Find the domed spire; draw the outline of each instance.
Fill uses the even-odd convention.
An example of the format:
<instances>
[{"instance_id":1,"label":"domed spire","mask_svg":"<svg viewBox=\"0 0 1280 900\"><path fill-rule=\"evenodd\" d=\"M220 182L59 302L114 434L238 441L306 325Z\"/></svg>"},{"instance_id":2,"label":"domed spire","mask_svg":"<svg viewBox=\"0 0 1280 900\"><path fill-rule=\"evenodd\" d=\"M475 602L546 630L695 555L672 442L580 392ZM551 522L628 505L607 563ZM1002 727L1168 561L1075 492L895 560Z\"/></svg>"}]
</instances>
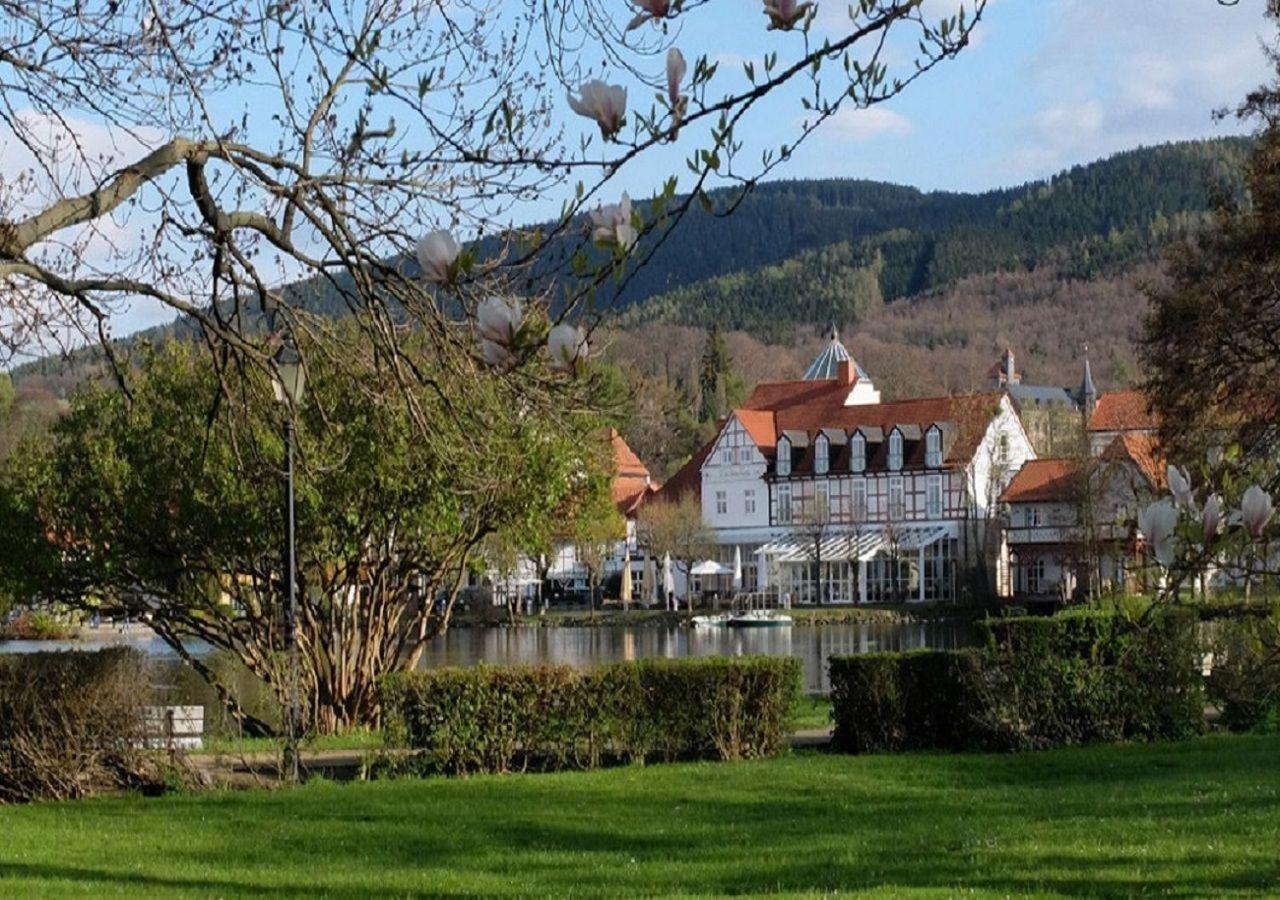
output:
<instances>
[{"instance_id":1,"label":"domed spire","mask_svg":"<svg viewBox=\"0 0 1280 900\"><path fill-rule=\"evenodd\" d=\"M838 378L840 362L852 361L858 378L867 378L866 372L855 362L847 349L840 341L837 327L833 324L831 328L829 341L804 373L803 380L826 380Z\"/></svg>"}]
</instances>

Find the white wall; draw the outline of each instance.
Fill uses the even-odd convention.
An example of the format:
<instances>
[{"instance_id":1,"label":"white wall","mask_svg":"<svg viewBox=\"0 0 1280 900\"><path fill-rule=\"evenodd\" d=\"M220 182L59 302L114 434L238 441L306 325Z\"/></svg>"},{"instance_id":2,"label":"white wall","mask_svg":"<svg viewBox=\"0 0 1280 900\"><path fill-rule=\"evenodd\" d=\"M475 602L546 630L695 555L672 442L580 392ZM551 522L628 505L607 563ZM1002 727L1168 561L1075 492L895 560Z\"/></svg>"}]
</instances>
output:
<instances>
[{"instance_id":1,"label":"white wall","mask_svg":"<svg viewBox=\"0 0 1280 900\"><path fill-rule=\"evenodd\" d=\"M704 524L714 529L768 526L769 506L768 486L763 477L767 467L766 460L735 415L727 421L714 447L702 467L701 500ZM754 511L747 512L748 492L753 492ZM724 494L725 512L719 512L717 501L719 494Z\"/></svg>"}]
</instances>

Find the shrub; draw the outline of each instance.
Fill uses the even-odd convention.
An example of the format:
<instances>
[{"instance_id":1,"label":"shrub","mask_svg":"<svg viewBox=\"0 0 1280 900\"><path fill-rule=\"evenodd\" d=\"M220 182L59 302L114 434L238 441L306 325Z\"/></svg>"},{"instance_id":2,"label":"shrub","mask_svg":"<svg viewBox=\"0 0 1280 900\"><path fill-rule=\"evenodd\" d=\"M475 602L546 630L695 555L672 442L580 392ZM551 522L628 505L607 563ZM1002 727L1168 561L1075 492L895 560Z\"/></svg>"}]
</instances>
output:
<instances>
[{"instance_id":1,"label":"shrub","mask_svg":"<svg viewBox=\"0 0 1280 900\"><path fill-rule=\"evenodd\" d=\"M762 757L778 753L788 744L789 718L799 688L799 661L789 656L638 661L582 670L561 666L486 667L437 669L387 676L380 684L382 708L389 741L415 749L417 770L461 773L596 767L606 762L690 759L732 759Z\"/></svg>"},{"instance_id":2,"label":"shrub","mask_svg":"<svg viewBox=\"0 0 1280 900\"><path fill-rule=\"evenodd\" d=\"M142 655L124 648L99 651L0 656L0 802L77 798L108 790L143 786L148 765L140 745L143 734L143 709L148 681Z\"/></svg>"},{"instance_id":3,"label":"shrub","mask_svg":"<svg viewBox=\"0 0 1280 900\"><path fill-rule=\"evenodd\" d=\"M1213 666L1207 682L1209 700L1220 709L1222 723L1232 731L1274 731L1280 722L1280 612L1267 616L1251 615L1230 620L1224 619L1209 623L1206 647L1213 653Z\"/></svg>"},{"instance_id":4,"label":"shrub","mask_svg":"<svg viewBox=\"0 0 1280 900\"><path fill-rule=\"evenodd\" d=\"M1170 610L1141 625L1118 616L1076 612L1059 616L993 619L983 623L986 642L975 650L956 652L927 651L831 658L830 667L836 722L834 746L847 752L941 749L1023 750L1111 740L1180 738L1197 733L1203 726L1203 692L1199 675L1194 616Z\"/></svg>"}]
</instances>

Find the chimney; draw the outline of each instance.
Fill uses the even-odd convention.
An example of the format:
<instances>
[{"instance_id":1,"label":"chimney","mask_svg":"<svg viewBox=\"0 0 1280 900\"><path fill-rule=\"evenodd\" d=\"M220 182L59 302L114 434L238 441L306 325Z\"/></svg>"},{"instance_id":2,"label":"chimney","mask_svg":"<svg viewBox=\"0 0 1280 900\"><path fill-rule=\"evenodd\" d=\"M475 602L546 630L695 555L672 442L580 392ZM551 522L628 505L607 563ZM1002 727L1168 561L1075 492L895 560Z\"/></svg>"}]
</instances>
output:
<instances>
[{"instance_id":1,"label":"chimney","mask_svg":"<svg viewBox=\"0 0 1280 900\"><path fill-rule=\"evenodd\" d=\"M856 377L853 359L846 359L839 362L837 368L837 381L846 385L851 385L855 382Z\"/></svg>"}]
</instances>

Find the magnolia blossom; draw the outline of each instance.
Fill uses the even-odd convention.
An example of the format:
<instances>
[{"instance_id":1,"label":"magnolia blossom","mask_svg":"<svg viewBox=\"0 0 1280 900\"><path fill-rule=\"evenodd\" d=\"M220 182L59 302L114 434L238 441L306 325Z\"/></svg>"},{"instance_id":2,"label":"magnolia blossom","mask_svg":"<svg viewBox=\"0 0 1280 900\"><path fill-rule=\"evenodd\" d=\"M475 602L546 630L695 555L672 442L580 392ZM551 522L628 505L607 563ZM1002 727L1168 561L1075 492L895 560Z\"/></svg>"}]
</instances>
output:
<instances>
[{"instance_id":1,"label":"magnolia blossom","mask_svg":"<svg viewBox=\"0 0 1280 900\"><path fill-rule=\"evenodd\" d=\"M668 50L666 61L666 75L668 98L674 110L680 106L680 86L687 72L687 65L682 53L679 49L673 47Z\"/></svg>"},{"instance_id":2,"label":"magnolia blossom","mask_svg":"<svg viewBox=\"0 0 1280 900\"><path fill-rule=\"evenodd\" d=\"M1203 536L1203 543L1207 545L1222 532L1222 500L1216 493L1209 496L1205 503L1202 516Z\"/></svg>"},{"instance_id":3,"label":"magnolia blossom","mask_svg":"<svg viewBox=\"0 0 1280 900\"><path fill-rule=\"evenodd\" d=\"M553 368L572 374L587 356L588 348L585 331L581 327L563 323L551 329L546 343Z\"/></svg>"},{"instance_id":4,"label":"magnolia blossom","mask_svg":"<svg viewBox=\"0 0 1280 900\"><path fill-rule=\"evenodd\" d=\"M632 208L629 196L624 192L620 203L603 205L589 212L592 228L592 239L598 242L617 246L624 252L630 251L638 239L638 232L632 223Z\"/></svg>"},{"instance_id":5,"label":"magnolia blossom","mask_svg":"<svg viewBox=\"0 0 1280 900\"><path fill-rule=\"evenodd\" d=\"M1223 448L1215 445L1209 448L1206 452L1206 461L1211 471L1217 471L1222 465L1225 456Z\"/></svg>"},{"instance_id":6,"label":"magnolia blossom","mask_svg":"<svg viewBox=\"0 0 1280 900\"><path fill-rule=\"evenodd\" d=\"M643 25L646 21L653 20L657 21L667 17L670 11L670 0L631 0L632 5L637 8L637 13L628 25L628 31Z\"/></svg>"},{"instance_id":7,"label":"magnolia blossom","mask_svg":"<svg viewBox=\"0 0 1280 900\"><path fill-rule=\"evenodd\" d=\"M1170 491L1178 505L1187 505L1192 502L1193 494L1189 476L1186 469L1168 465L1166 475Z\"/></svg>"},{"instance_id":8,"label":"magnolia blossom","mask_svg":"<svg viewBox=\"0 0 1280 900\"><path fill-rule=\"evenodd\" d=\"M1274 510L1271 496L1264 490L1256 484L1249 487L1243 494L1240 510L1242 522L1250 537L1256 540L1261 538L1263 532L1273 515Z\"/></svg>"},{"instance_id":9,"label":"magnolia blossom","mask_svg":"<svg viewBox=\"0 0 1280 900\"><path fill-rule=\"evenodd\" d=\"M482 357L492 365L508 368L516 362L515 343L523 318L523 307L518 299L495 296L487 297L476 309L476 332L480 342Z\"/></svg>"},{"instance_id":10,"label":"magnolia blossom","mask_svg":"<svg viewBox=\"0 0 1280 900\"><path fill-rule=\"evenodd\" d=\"M790 30L808 11L814 4L810 2L796 2L796 0L763 0L765 13L770 19L769 30Z\"/></svg>"},{"instance_id":11,"label":"magnolia blossom","mask_svg":"<svg viewBox=\"0 0 1280 900\"><path fill-rule=\"evenodd\" d=\"M1174 537L1178 518L1178 509L1169 499L1163 499L1147 505L1138 515L1138 528L1152 550L1158 562L1167 569L1172 565L1175 555Z\"/></svg>"},{"instance_id":12,"label":"magnolia blossom","mask_svg":"<svg viewBox=\"0 0 1280 900\"><path fill-rule=\"evenodd\" d=\"M627 94L625 87L618 85L608 85L602 81L593 79L582 84L579 90L580 97L569 96L569 104L573 111L587 118L593 119L599 126L603 137L610 138L621 128L625 117Z\"/></svg>"},{"instance_id":13,"label":"magnolia blossom","mask_svg":"<svg viewBox=\"0 0 1280 900\"><path fill-rule=\"evenodd\" d=\"M441 229L429 233L418 242L416 249L416 257L424 278L435 283L445 283L452 279L454 265L460 253L461 247L449 231Z\"/></svg>"}]
</instances>

